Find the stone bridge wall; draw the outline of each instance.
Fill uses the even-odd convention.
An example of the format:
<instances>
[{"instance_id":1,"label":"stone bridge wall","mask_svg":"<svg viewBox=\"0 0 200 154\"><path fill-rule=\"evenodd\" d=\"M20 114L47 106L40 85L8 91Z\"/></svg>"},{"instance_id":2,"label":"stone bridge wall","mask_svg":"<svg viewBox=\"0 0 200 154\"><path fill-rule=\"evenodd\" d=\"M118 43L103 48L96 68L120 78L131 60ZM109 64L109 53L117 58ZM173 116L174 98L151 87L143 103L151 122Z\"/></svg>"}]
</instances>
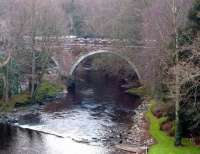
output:
<instances>
[{"instance_id":1,"label":"stone bridge wall","mask_svg":"<svg viewBox=\"0 0 200 154\"><path fill-rule=\"evenodd\" d=\"M54 45L55 50L53 58L59 66L58 67L59 73L64 76L68 76L71 68L73 64L77 61L80 56L88 53L100 50L105 50L113 52L116 52L122 55L127 56L136 67L141 77L144 70L143 68L145 67L142 61L142 48L136 46L132 47L123 45L127 42L122 42L117 40L99 39L88 39L78 38L68 39L64 38L66 39L60 39L59 43Z\"/></svg>"}]
</instances>

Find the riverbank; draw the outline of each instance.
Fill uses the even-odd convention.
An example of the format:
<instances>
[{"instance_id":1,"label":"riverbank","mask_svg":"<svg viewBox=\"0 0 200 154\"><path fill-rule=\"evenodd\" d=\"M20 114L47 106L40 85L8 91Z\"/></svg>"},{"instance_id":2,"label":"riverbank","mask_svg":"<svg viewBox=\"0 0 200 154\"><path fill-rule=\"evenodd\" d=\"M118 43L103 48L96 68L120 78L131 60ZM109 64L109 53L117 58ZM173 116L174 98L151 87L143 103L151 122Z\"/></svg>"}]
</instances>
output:
<instances>
[{"instance_id":1,"label":"riverbank","mask_svg":"<svg viewBox=\"0 0 200 154\"><path fill-rule=\"evenodd\" d=\"M183 146L179 147L174 146L174 137L172 137L168 136L166 132L162 131L160 128L160 123L161 125L162 118L158 119L158 118L154 116L150 109L152 104L153 105L157 102L153 99L149 101L149 108L146 114L147 119L148 117L149 125L149 132L151 135L155 140L156 141L154 145L150 146L148 154L199 154L200 152L200 147L193 145L193 143L188 139L183 139Z\"/></svg>"},{"instance_id":2,"label":"riverbank","mask_svg":"<svg viewBox=\"0 0 200 154\"><path fill-rule=\"evenodd\" d=\"M152 106L156 107L157 103L157 101L151 98L147 99L144 99L143 103L141 104L145 104L145 108L147 108L141 112L141 116L139 117L144 117L142 118L146 120L143 122L147 124L144 126L139 125L139 129L147 134L146 136L150 135L149 136L144 143L147 142L151 143L149 144L147 144L148 149L148 154L195 154L199 154L200 152L200 147L194 145L190 140L191 139L183 139L183 145L182 147L178 147L174 146L174 137L168 136L170 135L161 130L161 124L163 120L164 116L163 118L159 118L155 117L151 110ZM148 95L146 90L144 90L146 89L141 87L139 88L133 88L126 91L131 94L135 94L140 96L143 97ZM136 133L139 133L139 137L140 135L140 133L138 132L136 130Z\"/></svg>"},{"instance_id":3,"label":"riverbank","mask_svg":"<svg viewBox=\"0 0 200 154\"><path fill-rule=\"evenodd\" d=\"M129 143L136 146L141 147L147 147L151 145L152 145L153 141L148 133L148 122L146 118L145 117L145 113L148 109L148 101L144 100L143 101L135 111L134 120L133 118L134 123L130 131L131 131L130 136L129 134L128 139L126 143L129 144Z\"/></svg>"},{"instance_id":4,"label":"riverbank","mask_svg":"<svg viewBox=\"0 0 200 154\"><path fill-rule=\"evenodd\" d=\"M148 131L149 125L145 114L148 110L149 102L147 98L144 98L141 104L136 108L134 117L133 118L134 123L131 128L126 137L125 139L124 137L122 144L116 145L116 147L122 150L129 152L136 152L140 154L147 154L147 152L150 146L154 145L154 141Z\"/></svg>"},{"instance_id":5,"label":"riverbank","mask_svg":"<svg viewBox=\"0 0 200 154\"><path fill-rule=\"evenodd\" d=\"M62 99L67 92L64 89L63 85L54 83L55 82L51 82L44 80L40 85L37 90L34 101L32 100L29 92L27 91L22 92L12 97L7 101L9 102L5 102L1 100L0 101L0 123L10 124L18 122L19 116L21 115L28 114L32 114L38 112L38 111L42 106L43 105L54 100L58 99Z\"/></svg>"},{"instance_id":6,"label":"riverbank","mask_svg":"<svg viewBox=\"0 0 200 154\"><path fill-rule=\"evenodd\" d=\"M10 111L2 112L0 114L0 123L3 124L10 124L12 125L18 123L21 117L27 116L30 117L34 117L36 115L40 114L40 112L46 104L50 103L54 101L63 99L65 96L67 92L65 91L57 93L54 97L47 97L44 101L40 103L36 103L34 104L28 103L24 105L16 107L14 106L12 106L12 108L8 110Z\"/></svg>"}]
</instances>

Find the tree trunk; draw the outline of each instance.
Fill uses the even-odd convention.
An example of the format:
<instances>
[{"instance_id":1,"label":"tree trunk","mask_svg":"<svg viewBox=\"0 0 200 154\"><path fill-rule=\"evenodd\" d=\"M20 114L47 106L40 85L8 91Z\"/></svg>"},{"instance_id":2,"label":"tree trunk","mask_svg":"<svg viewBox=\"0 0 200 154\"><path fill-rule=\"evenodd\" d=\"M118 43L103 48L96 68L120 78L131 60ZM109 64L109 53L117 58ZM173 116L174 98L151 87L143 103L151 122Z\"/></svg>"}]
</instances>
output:
<instances>
[{"instance_id":1,"label":"tree trunk","mask_svg":"<svg viewBox=\"0 0 200 154\"><path fill-rule=\"evenodd\" d=\"M173 18L174 34L175 50L175 67L174 71L175 77L175 128L175 146L180 146L181 144L182 139L182 135L180 119L180 87L180 81L179 77L180 73L178 62L179 62L178 51L179 47L178 42L177 23L177 13L176 0L173 0L173 9L172 7L173 13Z\"/></svg>"},{"instance_id":2,"label":"tree trunk","mask_svg":"<svg viewBox=\"0 0 200 154\"><path fill-rule=\"evenodd\" d=\"M9 96L8 97L9 89L9 82L8 84L9 76L8 74L9 70L9 65L7 65L6 68L5 83L5 94L4 99L5 97L5 102L8 102Z\"/></svg>"},{"instance_id":3,"label":"tree trunk","mask_svg":"<svg viewBox=\"0 0 200 154\"><path fill-rule=\"evenodd\" d=\"M35 57L36 59L35 55L36 57L35 52L33 48L32 55L32 72L31 85L31 96L33 99L35 88L35 82L36 70L35 72L36 66L35 68L36 64Z\"/></svg>"},{"instance_id":4,"label":"tree trunk","mask_svg":"<svg viewBox=\"0 0 200 154\"><path fill-rule=\"evenodd\" d=\"M6 67L6 73L2 78L4 86L4 90L2 91L4 91L3 96L4 101L7 102L8 102L9 96L8 95L9 89L8 85L9 87L8 80L8 71L9 67L8 64L10 61L11 57L11 53L9 51L9 54L7 58L4 62L0 63L0 68L5 67Z\"/></svg>"},{"instance_id":5,"label":"tree trunk","mask_svg":"<svg viewBox=\"0 0 200 154\"><path fill-rule=\"evenodd\" d=\"M36 28L35 17L36 9L36 5L34 1L32 1L32 8L31 12L32 10L31 21L31 48L32 56L31 77L31 96L33 103L34 101L35 85L36 83L36 57L35 44Z\"/></svg>"}]
</instances>

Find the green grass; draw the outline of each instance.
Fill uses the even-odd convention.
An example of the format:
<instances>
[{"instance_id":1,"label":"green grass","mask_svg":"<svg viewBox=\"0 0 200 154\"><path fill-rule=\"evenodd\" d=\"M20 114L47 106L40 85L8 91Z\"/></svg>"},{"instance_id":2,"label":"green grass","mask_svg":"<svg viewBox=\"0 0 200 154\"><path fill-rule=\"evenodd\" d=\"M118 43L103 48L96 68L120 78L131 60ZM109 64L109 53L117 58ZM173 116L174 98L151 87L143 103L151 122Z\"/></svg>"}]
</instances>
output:
<instances>
[{"instance_id":1,"label":"green grass","mask_svg":"<svg viewBox=\"0 0 200 154\"><path fill-rule=\"evenodd\" d=\"M0 112L8 112L12 111L13 108L21 106L25 106L31 103L31 97L29 93L27 92L23 92L23 93L16 95L11 98L10 98L8 102L4 102L3 100L0 100ZM38 89L36 97L36 101L42 101L47 97L54 97L60 92L63 90L63 86L59 84L49 83L51 82L45 81L44 80Z\"/></svg>"},{"instance_id":2,"label":"green grass","mask_svg":"<svg viewBox=\"0 0 200 154\"><path fill-rule=\"evenodd\" d=\"M200 147L195 146L187 139L183 139L183 147L175 147L174 144L174 139L173 137L169 137L166 133L160 130L160 123L162 119L163 121L162 117L161 119L157 119L152 113L150 110L146 113L146 115L149 121L150 125L149 131L152 136L156 141L156 144L152 145L149 150L149 154L200 154ZM155 101L152 100L150 104L155 104Z\"/></svg>"}]
</instances>

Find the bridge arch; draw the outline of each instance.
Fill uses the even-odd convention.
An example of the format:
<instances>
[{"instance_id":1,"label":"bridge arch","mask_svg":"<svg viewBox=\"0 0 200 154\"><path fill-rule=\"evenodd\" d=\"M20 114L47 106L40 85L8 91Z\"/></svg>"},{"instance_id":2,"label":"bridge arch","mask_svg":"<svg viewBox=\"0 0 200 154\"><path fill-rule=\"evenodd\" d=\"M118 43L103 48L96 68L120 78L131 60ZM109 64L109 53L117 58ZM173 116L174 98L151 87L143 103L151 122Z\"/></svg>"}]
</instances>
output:
<instances>
[{"instance_id":1,"label":"bridge arch","mask_svg":"<svg viewBox=\"0 0 200 154\"><path fill-rule=\"evenodd\" d=\"M73 76L74 73L81 62L90 57L94 55L103 54L103 53L107 54L111 54L119 57L125 61L126 61L136 74L139 80L140 81L141 81L141 77L139 73L137 68L134 63L125 56L124 56L119 53L113 52L114 51L102 50L96 50L98 51L93 51L80 56L78 59L72 66L69 73L69 76Z\"/></svg>"}]
</instances>

